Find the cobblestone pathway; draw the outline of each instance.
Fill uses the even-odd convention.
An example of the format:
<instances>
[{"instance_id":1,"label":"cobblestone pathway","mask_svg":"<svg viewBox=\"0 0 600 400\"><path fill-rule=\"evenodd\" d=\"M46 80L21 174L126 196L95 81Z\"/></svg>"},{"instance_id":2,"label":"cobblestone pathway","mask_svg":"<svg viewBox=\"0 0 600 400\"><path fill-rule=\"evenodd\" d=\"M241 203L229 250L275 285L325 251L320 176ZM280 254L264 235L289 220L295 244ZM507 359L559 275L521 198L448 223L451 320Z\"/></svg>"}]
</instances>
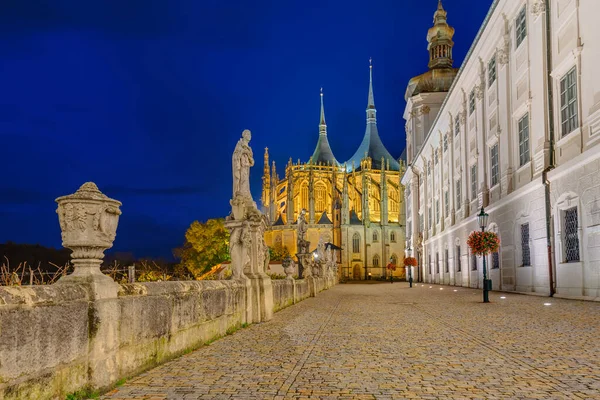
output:
<instances>
[{"instance_id":1,"label":"cobblestone pathway","mask_svg":"<svg viewBox=\"0 0 600 400\"><path fill-rule=\"evenodd\" d=\"M600 399L600 303L491 292L489 304L481 304L481 290L419 284L409 290L407 283L343 284L275 314L273 321L248 327L187 355L145 373L106 395L103 399L306 399L310 398L335 399Z\"/></svg>"}]
</instances>

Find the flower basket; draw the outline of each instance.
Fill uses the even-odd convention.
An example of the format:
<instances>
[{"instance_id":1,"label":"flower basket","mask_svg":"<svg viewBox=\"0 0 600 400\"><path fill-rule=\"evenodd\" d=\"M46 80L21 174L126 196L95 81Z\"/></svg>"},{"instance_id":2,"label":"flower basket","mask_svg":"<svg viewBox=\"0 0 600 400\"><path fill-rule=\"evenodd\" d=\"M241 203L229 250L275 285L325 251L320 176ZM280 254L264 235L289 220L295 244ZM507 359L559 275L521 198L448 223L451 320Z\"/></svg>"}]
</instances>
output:
<instances>
[{"instance_id":1,"label":"flower basket","mask_svg":"<svg viewBox=\"0 0 600 400\"><path fill-rule=\"evenodd\" d=\"M396 269L396 265L391 263L389 263L386 268L391 271L395 271Z\"/></svg>"},{"instance_id":2,"label":"flower basket","mask_svg":"<svg viewBox=\"0 0 600 400\"><path fill-rule=\"evenodd\" d=\"M404 260L404 265L407 266L411 266L415 267L417 266L417 262L416 258L412 257L406 257Z\"/></svg>"},{"instance_id":3,"label":"flower basket","mask_svg":"<svg viewBox=\"0 0 600 400\"><path fill-rule=\"evenodd\" d=\"M477 231L473 231L469 236L467 243L471 250L471 253L476 255L483 256L492 253L497 252L499 248L500 242L498 235L496 233L487 231L485 232Z\"/></svg>"}]
</instances>

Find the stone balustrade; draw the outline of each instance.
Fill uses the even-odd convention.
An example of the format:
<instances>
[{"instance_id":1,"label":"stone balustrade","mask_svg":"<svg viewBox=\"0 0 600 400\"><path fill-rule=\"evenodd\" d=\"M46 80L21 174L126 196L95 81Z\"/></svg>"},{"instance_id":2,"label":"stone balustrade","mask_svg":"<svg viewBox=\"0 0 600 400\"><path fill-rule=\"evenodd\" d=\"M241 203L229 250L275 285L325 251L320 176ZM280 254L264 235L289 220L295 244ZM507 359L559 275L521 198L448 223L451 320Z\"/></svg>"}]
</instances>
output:
<instances>
[{"instance_id":1,"label":"stone balustrade","mask_svg":"<svg viewBox=\"0 0 600 400\"><path fill-rule=\"evenodd\" d=\"M120 284L99 272L104 250L111 247L116 235L120 203L103 195L93 183L86 183L75 194L57 199L64 246L73 249L75 271L53 285L0 287L0 399L45 399L64 398L67 394L82 390L95 391L107 390L118 382L199 347L205 343L248 324L270 320L274 312L312 296L336 283L333 277L311 277L304 280L285 279L272 281L264 271L261 255L259 220L249 222L251 265L237 279L214 281L185 281Z\"/></svg>"}]
</instances>

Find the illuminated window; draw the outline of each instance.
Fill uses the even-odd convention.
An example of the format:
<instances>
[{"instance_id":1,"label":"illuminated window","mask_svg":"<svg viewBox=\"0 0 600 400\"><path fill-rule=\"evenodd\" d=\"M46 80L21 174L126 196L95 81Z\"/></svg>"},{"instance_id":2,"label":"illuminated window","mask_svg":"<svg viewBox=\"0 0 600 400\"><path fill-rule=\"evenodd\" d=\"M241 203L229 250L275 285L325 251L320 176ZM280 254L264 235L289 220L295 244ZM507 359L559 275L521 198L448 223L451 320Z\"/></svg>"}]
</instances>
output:
<instances>
[{"instance_id":1,"label":"illuminated window","mask_svg":"<svg viewBox=\"0 0 600 400\"><path fill-rule=\"evenodd\" d=\"M309 195L308 186L305 182L301 187L301 208L303 208L307 210L309 209Z\"/></svg>"},{"instance_id":2,"label":"illuminated window","mask_svg":"<svg viewBox=\"0 0 600 400\"><path fill-rule=\"evenodd\" d=\"M352 243L353 253L360 253L360 235L357 233L356 232L353 236Z\"/></svg>"},{"instance_id":3,"label":"illuminated window","mask_svg":"<svg viewBox=\"0 0 600 400\"><path fill-rule=\"evenodd\" d=\"M315 191L315 212L318 213L322 213L326 208L326 189L324 185L321 184L316 186Z\"/></svg>"}]
</instances>

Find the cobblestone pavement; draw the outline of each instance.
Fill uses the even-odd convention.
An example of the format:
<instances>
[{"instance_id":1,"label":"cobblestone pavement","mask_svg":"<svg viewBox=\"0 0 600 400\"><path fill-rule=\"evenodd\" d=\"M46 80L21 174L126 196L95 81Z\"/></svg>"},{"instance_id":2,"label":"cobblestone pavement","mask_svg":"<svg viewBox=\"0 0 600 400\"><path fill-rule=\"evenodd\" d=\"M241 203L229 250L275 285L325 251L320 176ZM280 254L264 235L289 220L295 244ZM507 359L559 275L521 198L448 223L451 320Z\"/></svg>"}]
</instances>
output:
<instances>
[{"instance_id":1,"label":"cobblestone pavement","mask_svg":"<svg viewBox=\"0 0 600 400\"><path fill-rule=\"evenodd\" d=\"M600 399L600 303L490 292L491 304L483 304L481 290L418 284L410 290L406 283L343 284L275 314L272 321L248 327L189 354L142 374L106 395L105 399L324 399Z\"/></svg>"}]
</instances>

